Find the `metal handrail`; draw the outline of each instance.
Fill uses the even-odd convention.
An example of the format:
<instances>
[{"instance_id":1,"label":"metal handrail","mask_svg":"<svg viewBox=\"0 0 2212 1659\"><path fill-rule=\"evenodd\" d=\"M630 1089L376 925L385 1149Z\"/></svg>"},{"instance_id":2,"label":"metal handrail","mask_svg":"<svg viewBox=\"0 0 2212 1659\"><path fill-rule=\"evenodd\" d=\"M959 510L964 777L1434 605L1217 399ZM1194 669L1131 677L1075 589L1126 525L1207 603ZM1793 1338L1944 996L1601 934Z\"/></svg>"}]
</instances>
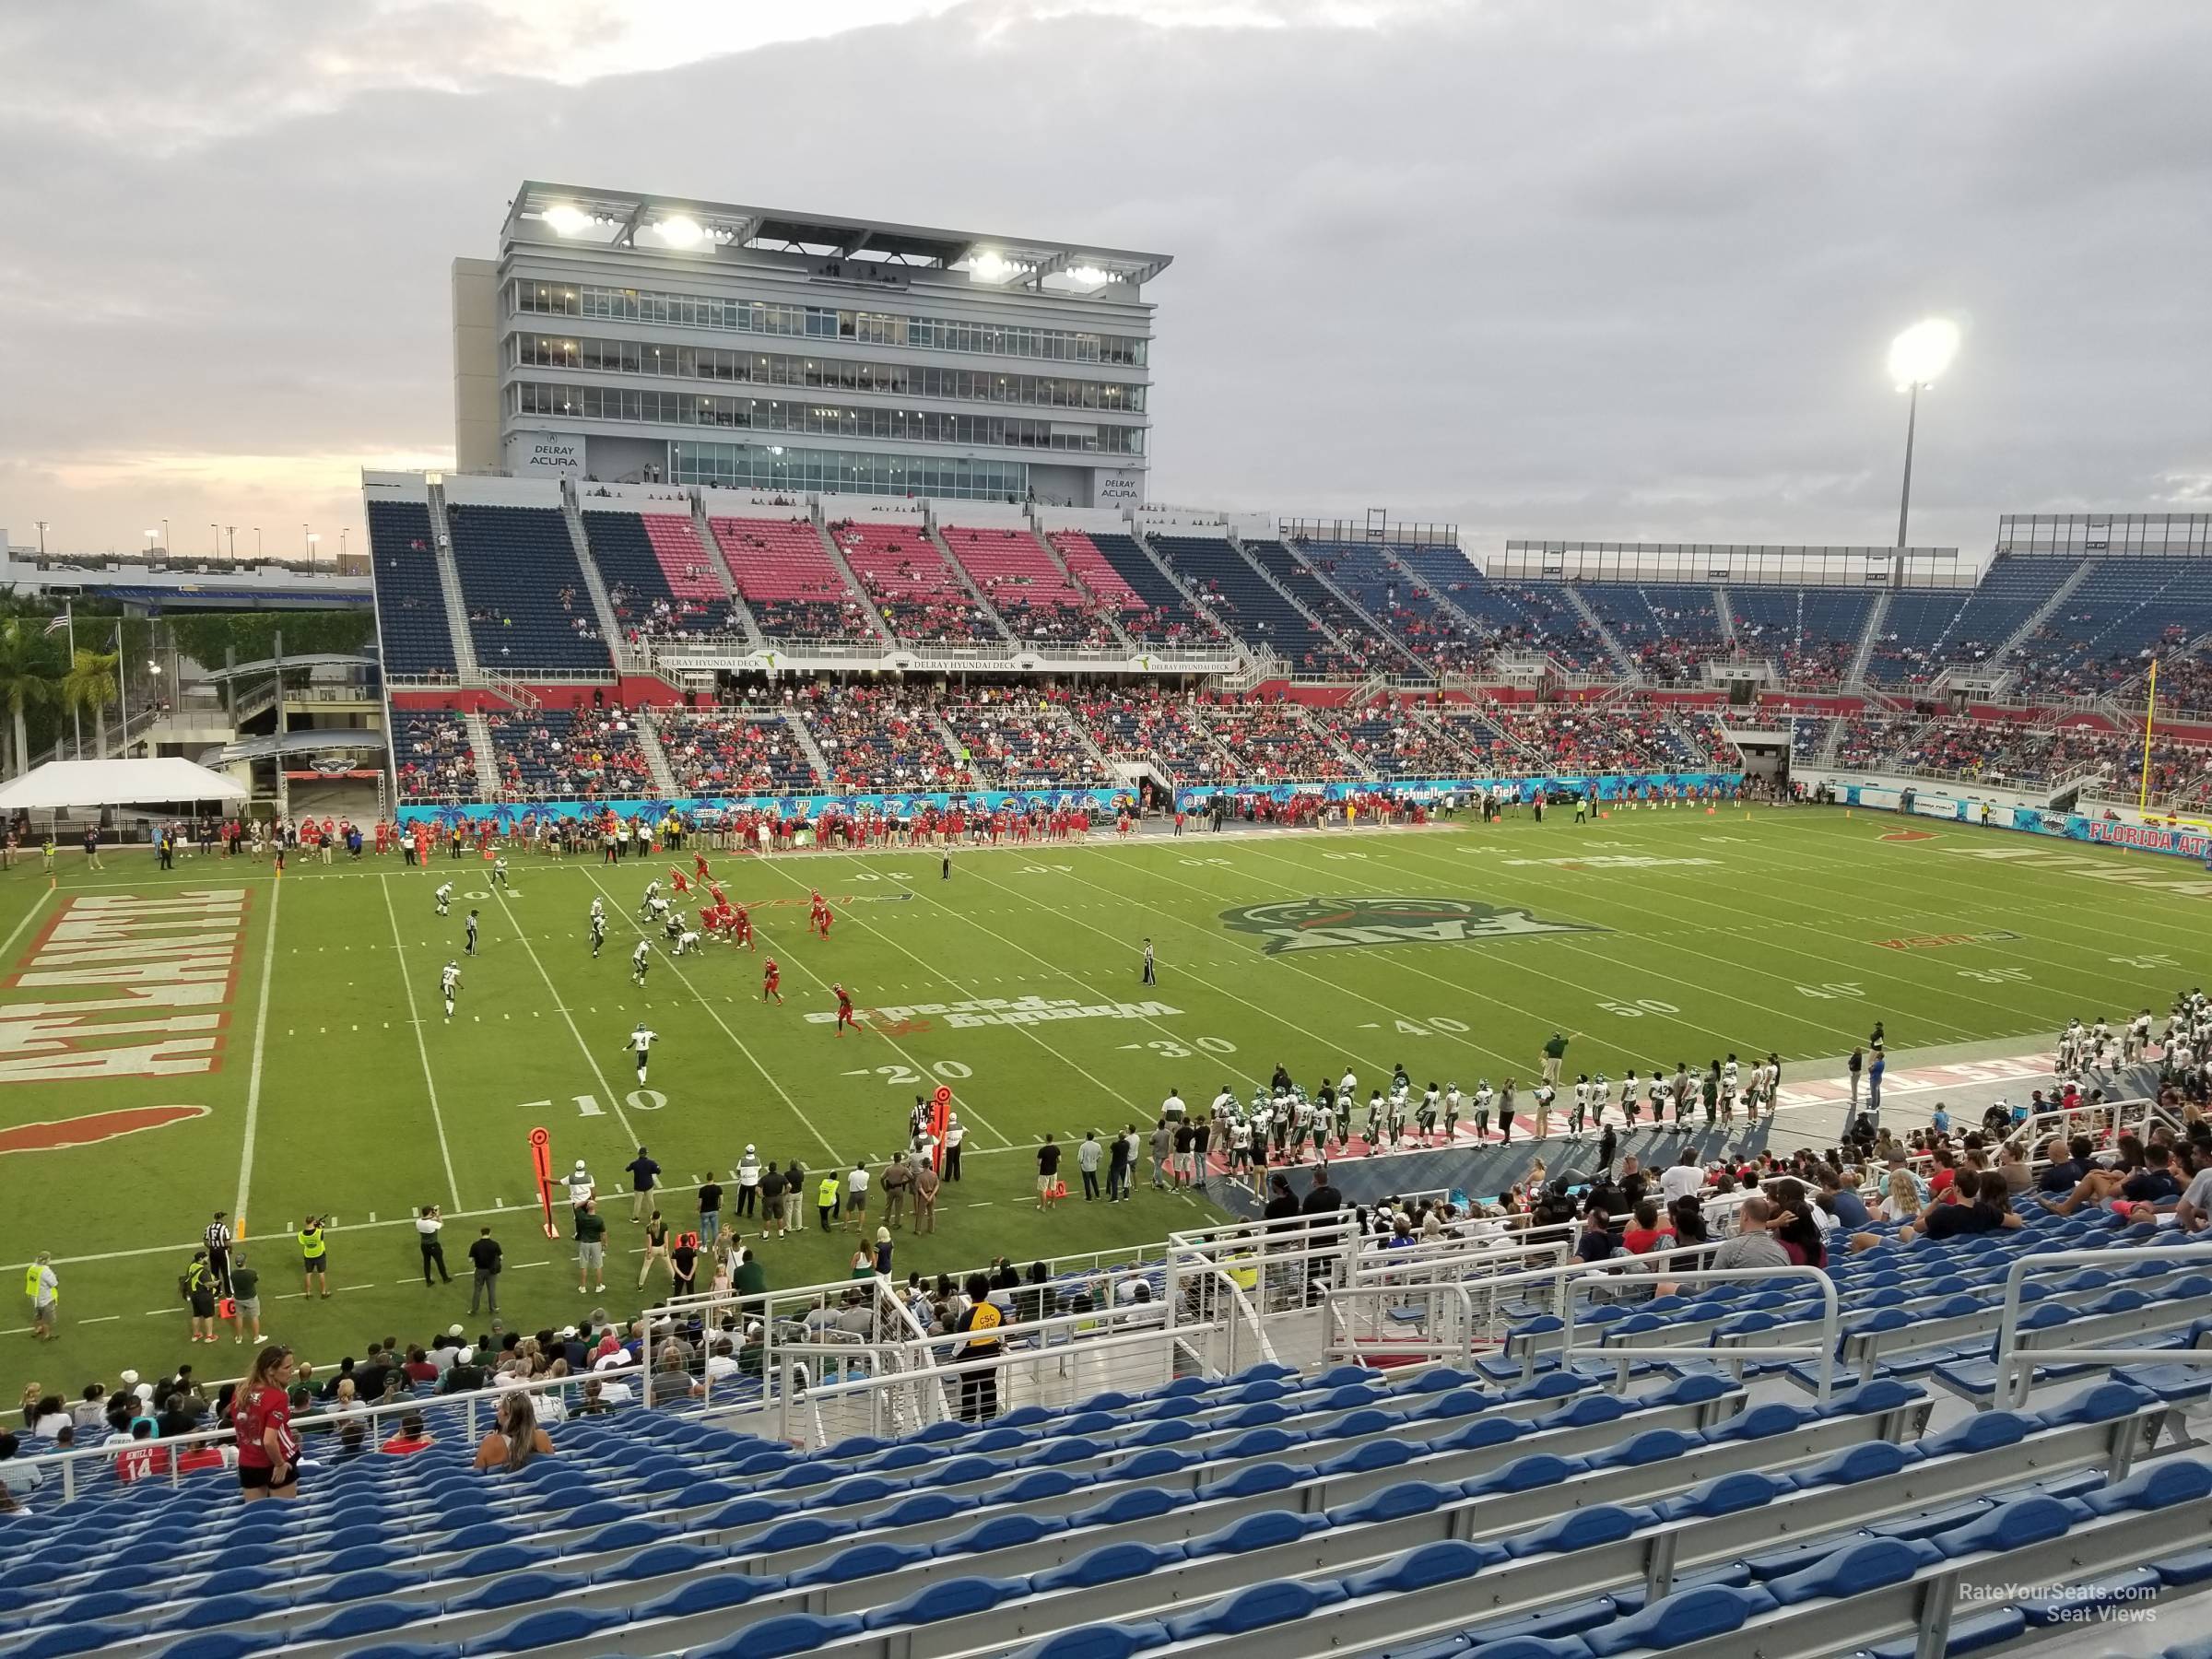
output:
<instances>
[{"instance_id":1,"label":"metal handrail","mask_svg":"<svg viewBox=\"0 0 2212 1659\"><path fill-rule=\"evenodd\" d=\"M1825 1407L1831 1396L1840 1320L1840 1298L1833 1279L1823 1268L1793 1263L1783 1266L1727 1269L1708 1268L1670 1269L1666 1277L1677 1281L1719 1282L1811 1277L1821 1287L1823 1308L1818 1350L1802 1346L1731 1346L1714 1352L1725 1355L1727 1364L1748 1359L1816 1359L1819 1371L1816 1399ZM1607 1359L1618 1360L1618 1384L1626 1387L1630 1363L1641 1359L1680 1359L1685 1353L1681 1346L1606 1346L1600 1350ZM1575 1327L1572 1299L1569 1300L1561 1334L1559 1363L1563 1370L1572 1363ZM1533 1372L1533 1347L1529 1366Z\"/></svg>"},{"instance_id":2,"label":"metal handrail","mask_svg":"<svg viewBox=\"0 0 2212 1659\"><path fill-rule=\"evenodd\" d=\"M1325 1355L1337 1353L1339 1332L1348 1336L1352 1324L1342 1304L1353 1296L1379 1294L1388 1288L1402 1296L1414 1289L1432 1295L1451 1293L1460 1303L1459 1338L1444 1346L1432 1339L1425 1341L1382 1339L1353 1343L1347 1351L1361 1357L1406 1357L1427 1359L1438 1358L1441 1348L1448 1347L1454 1358L1463 1351L1472 1353L1477 1324L1472 1294L1464 1281L1447 1280L1414 1287L1322 1288L1324 1316L1322 1352Z\"/></svg>"},{"instance_id":3,"label":"metal handrail","mask_svg":"<svg viewBox=\"0 0 2212 1659\"><path fill-rule=\"evenodd\" d=\"M2147 1261L2165 1263L2212 1261L2212 1236L2201 1245L2055 1252L2018 1257L2007 1266L2000 1323L1995 1343L1996 1372L1990 1403L2002 1409L2017 1409L2030 1393L2036 1363L2046 1360L2099 1365L2139 1364L2151 1357L2149 1350L2060 1347L2027 1348L2020 1344L2021 1286L2030 1271L2086 1266L2113 1267ZM2159 1350L2159 1358L2192 1364L2212 1364L2212 1349Z\"/></svg>"}]
</instances>

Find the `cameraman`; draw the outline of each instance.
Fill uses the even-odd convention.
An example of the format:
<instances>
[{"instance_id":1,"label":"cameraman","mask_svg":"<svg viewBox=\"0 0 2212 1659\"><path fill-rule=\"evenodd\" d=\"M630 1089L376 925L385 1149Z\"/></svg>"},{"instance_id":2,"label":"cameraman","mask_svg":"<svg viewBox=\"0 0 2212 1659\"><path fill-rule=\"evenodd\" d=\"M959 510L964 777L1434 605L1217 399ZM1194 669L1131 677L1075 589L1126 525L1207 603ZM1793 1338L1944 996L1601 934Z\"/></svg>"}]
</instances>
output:
<instances>
[{"instance_id":1,"label":"cameraman","mask_svg":"<svg viewBox=\"0 0 2212 1659\"><path fill-rule=\"evenodd\" d=\"M441 1242L442 1217L441 1207L434 1204L422 1206L416 1220L421 1256L423 1280L426 1287L431 1284L431 1272L434 1265L441 1282L451 1283Z\"/></svg>"},{"instance_id":2,"label":"cameraman","mask_svg":"<svg viewBox=\"0 0 2212 1659\"><path fill-rule=\"evenodd\" d=\"M324 1234L327 1218L311 1215L302 1220L296 1235L302 1259L303 1293L312 1294L319 1290L321 1299L327 1300L330 1295L327 1278L327 1245Z\"/></svg>"}]
</instances>

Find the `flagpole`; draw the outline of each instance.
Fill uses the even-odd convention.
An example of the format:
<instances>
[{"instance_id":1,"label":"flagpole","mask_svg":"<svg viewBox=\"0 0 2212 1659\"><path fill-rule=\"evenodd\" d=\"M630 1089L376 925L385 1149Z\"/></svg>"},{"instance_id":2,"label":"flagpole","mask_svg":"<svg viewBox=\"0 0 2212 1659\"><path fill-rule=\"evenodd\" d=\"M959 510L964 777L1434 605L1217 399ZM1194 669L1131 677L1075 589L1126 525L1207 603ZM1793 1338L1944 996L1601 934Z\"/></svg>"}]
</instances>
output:
<instances>
[{"instance_id":1,"label":"flagpole","mask_svg":"<svg viewBox=\"0 0 2212 1659\"><path fill-rule=\"evenodd\" d=\"M2141 760L2138 812L2147 810L2150 757L2155 712L2158 663L2154 657L2149 673Z\"/></svg>"}]
</instances>

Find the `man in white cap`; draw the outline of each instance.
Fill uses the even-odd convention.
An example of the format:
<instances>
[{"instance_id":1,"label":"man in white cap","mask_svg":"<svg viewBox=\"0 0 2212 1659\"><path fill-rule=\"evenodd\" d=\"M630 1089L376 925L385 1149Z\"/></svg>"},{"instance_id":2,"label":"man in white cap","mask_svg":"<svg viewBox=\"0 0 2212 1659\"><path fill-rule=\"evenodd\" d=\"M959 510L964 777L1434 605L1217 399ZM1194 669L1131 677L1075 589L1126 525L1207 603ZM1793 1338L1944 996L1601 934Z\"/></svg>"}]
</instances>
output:
<instances>
[{"instance_id":1,"label":"man in white cap","mask_svg":"<svg viewBox=\"0 0 2212 1659\"><path fill-rule=\"evenodd\" d=\"M735 1213L739 1218L756 1216L761 1171L760 1165L754 1145L747 1144L733 1173L737 1188Z\"/></svg>"},{"instance_id":2,"label":"man in white cap","mask_svg":"<svg viewBox=\"0 0 2212 1659\"><path fill-rule=\"evenodd\" d=\"M571 1206L572 1214L580 1213L584 1203L594 1195L595 1185L589 1174L584 1160L580 1159L576 1162L567 1183L569 1200Z\"/></svg>"}]
</instances>

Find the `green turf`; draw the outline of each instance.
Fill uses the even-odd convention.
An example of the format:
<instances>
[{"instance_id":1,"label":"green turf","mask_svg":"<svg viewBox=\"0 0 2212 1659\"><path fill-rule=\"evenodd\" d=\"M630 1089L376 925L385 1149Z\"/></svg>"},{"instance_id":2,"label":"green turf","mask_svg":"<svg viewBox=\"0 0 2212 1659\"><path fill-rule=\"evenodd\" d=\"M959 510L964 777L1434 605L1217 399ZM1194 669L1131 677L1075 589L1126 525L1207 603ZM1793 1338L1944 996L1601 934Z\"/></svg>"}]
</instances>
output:
<instances>
[{"instance_id":1,"label":"green turf","mask_svg":"<svg viewBox=\"0 0 2212 1659\"><path fill-rule=\"evenodd\" d=\"M484 895L483 865L298 865L280 880L248 861L194 861L163 877L144 852L111 854L103 875L67 861L55 892L32 862L0 879L0 937L18 971L64 906L86 898L244 889L250 900L218 1069L203 1075L12 1084L0 1129L125 1107L204 1104L208 1115L88 1147L7 1155L6 1259L52 1251L64 1282L64 1339L40 1353L22 1329L0 1335L8 1380L70 1387L128 1364L152 1371L188 1355L175 1279L213 1209L243 1207L273 1334L323 1359L386 1334L412 1339L463 1315L465 1288L422 1289L409 1214L425 1201L489 1216L508 1249L507 1323L566 1322L604 1299L578 1296L570 1252L537 1230L525 1136L542 1124L561 1163L583 1156L606 1189L641 1140L679 1183L728 1169L749 1140L772 1158L882 1159L898 1144L913 1095L949 1077L971 1131L967 1181L948 1192L935 1242L900 1241L900 1271L1136 1244L1210 1214L1187 1198L1143 1192L1129 1205L1031 1209L1033 1137L1147 1119L1171 1084L1201 1105L1225 1079L1245 1090L1280 1060L1309 1085L1349 1065L1371 1080L1402 1058L1418 1082L1527 1077L1554 1026L1583 1033L1568 1069L1638 1067L1777 1049L1787 1061L1840 1055L1882 1018L1893 1051L1998 1038L2038 1047L2069 1017L2164 1007L2177 987L2201 979L2194 910L2212 888L2183 862L1955 827L1917 841L1882 840L1910 826L1884 814L1639 811L1580 829L1559 818L1409 831L1211 837L959 853L948 883L931 852L715 861L784 967L785 1007L759 1004L759 957L722 948L677 963L659 951L644 994L628 982L636 902L653 865L516 861L512 898L467 897L441 922L430 890L446 875ZM1460 929L1444 901L1518 912L1574 931L1266 951L1267 936L1224 924L1225 912L1285 903L1330 928ZM829 1010L832 978L876 1009L982 998L1162 1005L1158 1013L974 1027L920 1011L841 1041L804 1016ZM300 1300L289 1225L309 1209L335 1213L333 1300ZM767 1249L774 1284L842 1277L853 1244L813 1235ZM472 901L486 919L454 1021L441 1019L435 982ZM641 1017L663 1035L641 1098L622 1040ZM804 929L810 884L836 897L841 919L826 945ZM596 894L615 922L604 957L590 959L585 912ZM16 985L0 1003L114 995L112 987L37 991ZM1922 935L2018 935L1898 950L1880 942ZM1377 899L1423 900L1427 921L1377 916ZM1137 943L1152 935L1160 983L1138 985ZM477 1221L456 1214L446 1237L456 1267ZM228 1341L200 1366L227 1373L237 1357ZM627 1198L616 1211L615 1255L629 1247Z\"/></svg>"}]
</instances>

